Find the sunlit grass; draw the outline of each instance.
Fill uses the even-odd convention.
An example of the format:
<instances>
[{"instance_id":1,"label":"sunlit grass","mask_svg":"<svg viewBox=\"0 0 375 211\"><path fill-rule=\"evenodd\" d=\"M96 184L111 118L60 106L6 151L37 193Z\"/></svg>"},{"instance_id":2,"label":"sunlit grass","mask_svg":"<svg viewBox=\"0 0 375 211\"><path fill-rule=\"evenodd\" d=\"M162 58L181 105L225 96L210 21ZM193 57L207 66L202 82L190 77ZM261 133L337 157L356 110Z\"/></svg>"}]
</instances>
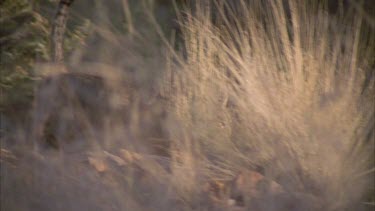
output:
<instances>
[{"instance_id":1,"label":"sunlit grass","mask_svg":"<svg viewBox=\"0 0 375 211\"><path fill-rule=\"evenodd\" d=\"M5 208L26 208L32 201L36 209L83 210L87 209L116 210L228 210L236 208L251 210L362 210L373 208L367 197L373 192L374 160L374 95L373 58L375 46L373 23L362 10L349 10L345 13L329 14L324 4L298 1L258 1L246 2L241 0L232 4L226 1L200 2L185 7L177 12L180 31L170 38L162 31L145 2L145 17L150 18L147 26L156 30L151 33L144 33L142 26L126 23L131 36L123 35L101 22L92 25L92 31L85 46L71 53L61 74L54 65L37 65L36 70L42 78L37 89L29 131L17 134L16 138L29 147L12 147L19 163L14 165L14 157L3 159L17 168L6 166L1 181ZM280 197L268 190L259 199L245 190L241 204L234 202L233 195L240 172L256 172L278 186L282 193ZM213 181L222 188L223 195L218 202L212 200L206 185ZM126 20L132 20L130 11L126 11ZM111 17L102 10L99 17ZM21 204L16 199L22 195L24 200ZM47 141L49 133L53 140Z\"/></svg>"}]
</instances>

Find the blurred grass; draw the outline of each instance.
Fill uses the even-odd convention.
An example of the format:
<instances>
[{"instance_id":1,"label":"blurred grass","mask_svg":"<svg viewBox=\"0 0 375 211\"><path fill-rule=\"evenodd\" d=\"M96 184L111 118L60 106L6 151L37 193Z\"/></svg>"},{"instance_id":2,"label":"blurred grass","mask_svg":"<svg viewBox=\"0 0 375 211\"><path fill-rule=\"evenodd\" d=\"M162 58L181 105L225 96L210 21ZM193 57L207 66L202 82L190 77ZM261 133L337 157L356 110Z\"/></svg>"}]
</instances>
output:
<instances>
[{"instance_id":1,"label":"blurred grass","mask_svg":"<svg viewBox=\"0 0 375 211\"><path fill-rule=\"evenodd\" d=\"M129 88L113 79L135 82L137 88L131 110L108 110L104 119L120 119L130 115L129 126L120 121L109 122L103 130L94 127L94 123L87 123L96 136L83 137L99 144L88 154L59 154L49 151L37 158L30 152L19 150L20 167L14 169L7 166L2 181L9 196L6 207L27 206L28 200L34 201L34 208L64 208L58 203L60 199L73 209L80 207L139 210L209 210L203 186L209 180L230 180L244 170L256 170L280 184L290 194L302 195L307 203L300 206L312 209L310 204L325 210L352 210L363 205L364 198L372 198L373 154L373 106L374 29L354 10L349 10L349 14L330 14L325 0L321 5L309 0L310 6L294 0L285 10L285 1L268 2L254 1L250 3L243 1L231 3L226 1L194 2L177 13L181 25L177 29L181 34L169 41L171 23L160 26L157 21L167 21L173 6L160 0L161 10L157 9L159 2L145 1L143 5L129 1L135 34L129 35L129 24L122 13L121 2L103 2L79 1L73 7L65 43L66 63L78 71L84 71L85 62L90 63L87 73L100 73L114 93L129 92ZM1 6L6 18L0 20L4 28L5 46L2 50L1 79L2 96L1 111L7 117L29 109L33 98L35 82L39 80L35 64L49 61L49 25L56 1L31 3L21 1L7 1ZM135 167L119 167L106 160L109 154L119 156L126 147L142 152L145 159L136 162ZM163 156L150 153L155 124L163 133L155 142L165 147ZM50 96L46 94L38 106L41 114L55 98L64 100L65 96L57 91ZM57 115L54 124L65 124L63 112L52 110ZM9 40L19 28L30 34L22 39L16 36ZM17 134L16 144L29 139L29 133ZM89 164L99 162L100 173L87 166L87 155ZM266 197L260 203L272 210L271 198ZM26 201L20 205L16 203L18 189ZM102 105L108 102L99 102L94 100L95 104ZM156 11L160 16L151 16ZM70 104L64 101L60 106ZM159 114L166 111L166 117ZM88 192L88 198L81 198ZM92 62L102 62L103 66Z\"/></svg>"}]
</instances>

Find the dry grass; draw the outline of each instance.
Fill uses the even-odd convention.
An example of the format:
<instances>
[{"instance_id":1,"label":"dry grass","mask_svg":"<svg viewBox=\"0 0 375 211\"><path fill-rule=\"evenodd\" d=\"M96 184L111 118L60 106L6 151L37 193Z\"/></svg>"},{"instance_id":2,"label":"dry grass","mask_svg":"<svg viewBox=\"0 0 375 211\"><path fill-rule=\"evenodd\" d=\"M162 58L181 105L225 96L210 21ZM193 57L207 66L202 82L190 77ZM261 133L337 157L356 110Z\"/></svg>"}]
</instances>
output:
<instances>
[{"instance_id":1,"label":"dry grass","mask_svg":"<svg viewBox=\"0 0 375 211\"><path fill-rule=\"evenodd\" d=\"M365 15L357 12L333 15L327 13L322 6L299 1L254 1L247 3L242 0L232 6L219 0L210 5L198 3L179 14L184 50L176 50L169 41L161 50L139 38L136 32L129 41L102 28L98 31L106 40L100 55L100 61L111 62L111 67L93 65L89 72L96 71L107 84L108 102L92 102L105 104L106 113L95 112L102 124L87 123L82 130L94 131L95 136L79 136L75 142L90 142L90 148L76 152L43 150L35 155L16 148L14 153L19 157L17 167L9 167L5 158L2 170L2 208L33 210L80 210L84 209L105 210L325 210L364 210L374 208L364 203L373 186L374 166L374 98L374 28L361 18ZM238 183L248 187L240 182L230 183L233 178L243 177L247 171L256 171L282 191L276 195L269 189L259 195L242 192L241 206L232 206L231 197ZM215 202L206 188L209 181L225 181L213 186L225 189ZM40 97L42 105L48 105L48 98L62 96L59 90L48 96ZM57 114L56 125L63 125L64 116L54 108L50 110ZM143 56L143 44L148 47L151 57ZM72 117L88 119L93 113L77 112L84 116ZM66 112L77 113L75 103ZM77 99L89 96L75 91ZM80 71L82 63L78 62L74 69ZM124 92L130 98L123 103ZM59 106L66 106L66 98ZM94 52L90 46L89 55ZM20 197L24 200L16 203Z\"/></svg>"}]
</instances>

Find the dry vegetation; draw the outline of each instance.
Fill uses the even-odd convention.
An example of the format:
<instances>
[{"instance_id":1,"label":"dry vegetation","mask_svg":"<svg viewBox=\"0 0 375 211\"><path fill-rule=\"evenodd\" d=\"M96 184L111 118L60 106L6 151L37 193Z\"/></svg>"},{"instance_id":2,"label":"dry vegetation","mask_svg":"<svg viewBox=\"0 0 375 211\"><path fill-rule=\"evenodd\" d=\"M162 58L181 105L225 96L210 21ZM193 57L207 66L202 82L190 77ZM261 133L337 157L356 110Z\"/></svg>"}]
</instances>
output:
<instances>
[{"instance_id":1,"label":"dry vegetation","mask_svg":"<svg viewBox=\"0 0 375 211\"><path fill-rule=\"evenodd\" d=\"M75 50L67 60L66 69L50 65L38 66L36 71L43 76L36 89L32 119L27 125L2 138L1 159L1 209L8 210L253 210L297 211L314 210L338 211L343 210L373 210L374 144L374 48L374 19L358 7L341 7L335 15L328 12L325 4L318 4L314 1L241 1L232 4L225 1L203 1L178 9L179 33L170 39L157 24L155 18L149 12L149 4L144 4L144 14L155 31L148 34L132 25L132 34L122 35L110 30L112 26L103 21L93 25L86 46ZM160 37L161 43L155 44L155 36ZM111 15L100 13L101 18Z\"/></svg>"}]
</instances>

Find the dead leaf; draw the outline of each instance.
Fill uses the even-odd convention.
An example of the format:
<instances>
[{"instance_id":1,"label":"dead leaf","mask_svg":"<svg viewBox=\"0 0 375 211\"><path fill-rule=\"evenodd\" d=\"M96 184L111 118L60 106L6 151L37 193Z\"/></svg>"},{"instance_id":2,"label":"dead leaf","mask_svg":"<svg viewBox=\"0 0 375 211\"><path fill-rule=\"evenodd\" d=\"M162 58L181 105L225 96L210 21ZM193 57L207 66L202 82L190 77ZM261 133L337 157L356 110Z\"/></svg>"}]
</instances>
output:
<instances>
[{"instance_id":1,"label":"dead leaf","mask_svg":"<svg viewBox=\"0 0 375 211\"><path fill-rule=\"evenodd\" d=\"M16 158L14 154L10 151L6 149L2 148L0 150L0 158L3 159L16 160Z\"/></svg>"},{"instance_id":2,"label":"dead leaf","mask_svg":"<svg viewBox=\"0 0 375 211\"><path fill-rule=\"evenodd\" d=\"M12 167L16 167L15 163L17 160L16 156L10 151L2 148L0 150L0 163L6 163L10 166Z\"/></svg>"},{"instance_id":3,"label":"dead leaf","mask_svg":"<svg viewBox=\"0 0 375 211\"><path fill-rule=\"evenodd\" d=\"M242 199L246 197L248 198L257 197L263 194L267 194L276 195L284 192L282 186L276 182L272 180L267 178L258 172L249 170L245 170L235 177L232 183L231 190L231 195L232 199ZM237 203L242 204L239 200Z\"/></svg>"},{"instance_id":4,"label":"dead leaf","mask_svg":"<svg viewBox=\"0 0 375 211\"><path fill-rule=\"evenodd\" d=\"M139 160L143 157L141 155L135 152L131 152L131 151L125 149L121 149L120 151L122 155L122 156L125 160L126 162L131 163L135 161Z\"/></svg>"},{"instance_id":5,"label":"dead leaf","mask_svg":"<svg viewBox=\"0 0 375 211\"><path fill-rule=\"evenodd\" d=\"M106 151L104 151L104 154L109 158L115 162L118 164L116 165L122 166L126 165L126 163L123 159L118 156L112 154Z\"/></svg>"},{"instance_id":6,"label":"dead leaf","mask_svg":"<svg viewBox=\"0 0 375 211\"><path fill-rule=\"evenodd\" d=\"M104 161L101 159L93 157L88 157L89 164L93 166L98 172L103 172L107 170L108 168Z\"/></svg>"},{"instance_id":7,"label":"dead leaf","mask_svg":"<svg viewBox=\"0 0 375 211\"><path fill-rule=\"evenodd\" d=\"M227 183L227 181L211 180L206 183L204 187L204 190L207 195L212 202L219 203L223 202L223 199L226 198L227 194L228 187L226 183Z\"/></svg>"},{"instance_id":8,"label":"dead leaf","mask_svg":"<svg viewBox=\"0 0 375 211\"><path fill-rule=\"evenodd\" d=\"M236 205L236 201L233 199L228 199L227 202L228 206L235 206Z\"/></svg>"}]
</instances>

